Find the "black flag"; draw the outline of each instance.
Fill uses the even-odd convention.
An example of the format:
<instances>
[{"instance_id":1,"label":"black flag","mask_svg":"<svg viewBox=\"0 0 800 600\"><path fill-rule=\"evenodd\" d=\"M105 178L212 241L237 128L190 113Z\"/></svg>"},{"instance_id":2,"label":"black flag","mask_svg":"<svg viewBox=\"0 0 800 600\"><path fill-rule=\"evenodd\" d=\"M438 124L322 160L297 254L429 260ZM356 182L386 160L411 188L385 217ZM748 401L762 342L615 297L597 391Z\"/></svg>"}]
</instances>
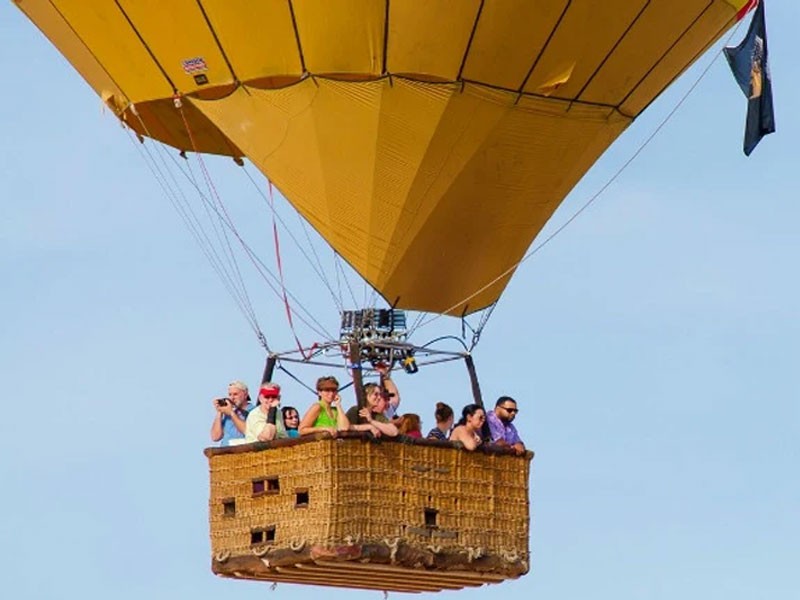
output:
<instances>
[{"instance_id":1,"label":"black flag","mask_svg":"<svg viewBox=\"0 0 800 600\"><path fill-rule=\"evenodd\" d=\"M735 78L748 99L748 107L744 140L744 153L749 156L762 137L775 131L771 78L768 65L768 54L764 7L764 0L760 0L745 38L737 47L725 47L724 51Z\"/></svg>"}]
</instances>

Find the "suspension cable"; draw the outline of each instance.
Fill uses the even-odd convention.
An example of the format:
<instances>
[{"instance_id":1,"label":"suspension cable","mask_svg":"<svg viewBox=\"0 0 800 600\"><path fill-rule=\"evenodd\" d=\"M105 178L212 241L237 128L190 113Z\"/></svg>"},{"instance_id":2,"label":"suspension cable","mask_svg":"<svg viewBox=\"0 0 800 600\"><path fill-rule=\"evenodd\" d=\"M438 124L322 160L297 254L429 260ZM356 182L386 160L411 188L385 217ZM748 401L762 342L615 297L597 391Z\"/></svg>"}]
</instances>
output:
<instances>
[{"instance_id":1,"label":"suspension cable","mask_svg":"<svg viewBox=\"0 0 800 600\"><path fill-rule=\"evenodd\" d=\"M268 199L261 188L252 176L247 168L243 166L243 170L248 179L269 208L274 218L276 218L290 238L330 293L333 300L339 310L343 310L341 304L337 302L337 298L330 282L325 275L324 270L314 247L307 233L308 247L316 260L316 264L306 252L304 247L291 230L276 209L270 199ZM302 218L297 210L295 211L302 222ZM272 186L271 181L267 183Z\"/></svg>"},{"instance_id":2,"label":"suspension cable","mask_svg":"<svg viewBox=\"0 0 800 600\"><path fill-rule=\"evenodd\" d=\"M498 302L494 302L486 309L483 312L477 327L473 332L473 336L469 349L470 353L475 347L479 341L483 331L489 320Z\"/></svg>"},{"instance_id":3,"label":"suspension cable","mask_svg":"<svg viewBox=\"0 0 800 600\"><path fill-rule=\"evenodd\" d=\"M218 243L223 250L223 254L231 270L236 272L239 286L242 288L242 292L246 295L243 279L236 263L235 256L225 229L222 217L215 209L216 219L212 214L213 205L206 201L207 196L201 193L202 203L206 216L213 230ZM199 191L200 187L189 160L184 156L186 163L187 176L190 180L193 186ZM203 168L204 178L207 189L211 192L211 187L207 173ZM213 193L209 195L213 200ZM248 296L247 300L250 305Z\"/></svg>"},{"instance_id":4,"label":"suspension cable","mask_svg":"<svg viewBox=\"0 0 800 600\"><path fill-rule=\"evenodd\" d=\"M237 306L261 343L267 348L266 338L260 328L251 306L246 305L225 268L207 234L200 224L180 186L175 182L179 194L173 189L150 151L148 146L137 142L129 128L125 128L131 142L154 177L172 206L186 226L194 240L221 281L225 290ZM169 169L165 169L168 174L173 175ZM183 197L183 204L179 197Z\"/></svg>"},{"instance_id":5,"label":"suspension cable","mask_svg":"<svg viewBox=\"0 0 800 600\"><path fill-rule=\"evenodd\" d=\"M223 214L234 235L238 236L232 221L211 177L204 160L201 154L197 152L197 147L193 132L189 126L183 106L179 97L175 97L175 105L180 114L194 151L209 193L211 200L216 202ZM228 237L223 230L223 237L228 254L244 297L248 305L252 305L246 289L242 275Z\"/></svg>"},{"instance_id":6,"label":"suspension cable","mask_svg":"<svg viewBox=\"0 0 800 600\"><path fill-rule=\"evenodd\" d=\"M242 246L254 264L257 262L263 266L274 279L278 279L274 275L255 254L249 246L244 241L238 232L224 205L218 195L212 181L212 189L224 213L224 217L223 222L225 223ZM309 316L310 320L314 321L319 329L312 327L307 321L298 315L305 324L319 335L325 338L332 339L330 334L326 333L325 329L303 305L290 293L289 294L299 307ZM205 172L205 165L201 155L198 151L181 102L176 98L176 107L181 114L182 119L188 135L193 146L193 150L197 155L198 159ZM273 291L281 298L281 294L272 286Z\"/></svg>"},{"instance_id":7,"label":"suspension cable","mask_svg":"<svg viewBox=\"0 0 800 600\"><path fill-rule=\"evenodd\" d=\"M358 305L356 298L349 280L341 264L341 260L339 255L334 249L334 264L335 268L339 270L344 280L352 301L354 307Z\"/></svg>"},{"instance_id":8,"label":"suspension cable","mask_svg":"<svg viewBox=\"0 0 800 600\"><path fill-rule=\"evenodd\" d=\"M268 279L271 278L274 282L278 282L278 278L249 245L245 242L232 223L228 223L218 212L216 208L213 204L209 204L212 210L220 217L220 221L228 227L234 235L261 277L277 297L280 299L281 295L275 285ZM332 339L329 333L325 332L325 329L293 294L287 290L289 297L294 301L296 305L306 313L308 320L294 310L294 314L307 326L323 338ZM187 175L176 161L177 168L182 172L189 182L194 184L193 180ZM197 192L202 199L207 202L202 190L195 186ZM316 327L309 324L309 320L313 321L316 325Z\"/></svg>"},{"instance_id":9,"label":"suspension cable","mask_svg":"<svg viewBox=\"0 0 800 600\"><path fill-rule=\"evenodd\" d=\"M192 176L186 172L171 153L167 153L177 168L194 188L205 205L215 213L221 223L230 230L237 239L259 274L274 294L280 299L281 295L273 283L269 280L268 276L274 280L278 279L241 237L230 219L226 219L217 207L208 199ZM306 314L308 319L296 313L297 317L310 329L322 338L331 338L330 334L324 331L325 329L301 303L289 291L289 295ZM257 337L262 345L269 350L264 334L258 327L256 321ZM146 124L137 113L135 113L147 135L152 138ZM230 277L226 272L227 279L231 288L235 290L235 286ZM316 327L309 323L309 319L316 323ZM255 319L255 311L251 310L252 318ZM209 242L209 246L213 249L213 244ZM241 301L237 301L241 308ZM171 173L170 169L165 170Z\"/></svg>"},{"instance_id":10,"label":"suspension cable","mask_svg":"<svg viewBox=\"0 0 800 600\"><path fill-rule=\"evenodd\" d=\"M339 300L340 304L342 307L342 312L344 312L344 305L342 293L342 288L340 275L335 262L334 263L334 272L336 277L336 281ZM334 258L337 256L334 249L333 254Z\"/></svg>"},{"instance_id":11,"label":"suspension cable","mask_svg":"<svg viewBox=\"0 0 800 600\"><path fill-rule=\"evenodd\" d=\"M287 375L292 379L308 390L314 394L317 394L317 391L315 389L308 385L292 373L281 364L276 367Z\"/></svg>"},{"instance_id":12,"label":"suspension cable","mask_svg":"<svg viewBox=\"0 0 800 600\"><path fill-rule=\"evenodd\" d=\"M287 295L284 279L279 239L276 215L274 208L274 196L272 183L268 179L269 191L269 201L272 212L272 220L276 259L283 300L290 329L294 337L297 346L304 359L309 359L317 345L313 343L308 356L306 353L296 331L292 317L292 312Z\"/></svg>"}]
</instances>

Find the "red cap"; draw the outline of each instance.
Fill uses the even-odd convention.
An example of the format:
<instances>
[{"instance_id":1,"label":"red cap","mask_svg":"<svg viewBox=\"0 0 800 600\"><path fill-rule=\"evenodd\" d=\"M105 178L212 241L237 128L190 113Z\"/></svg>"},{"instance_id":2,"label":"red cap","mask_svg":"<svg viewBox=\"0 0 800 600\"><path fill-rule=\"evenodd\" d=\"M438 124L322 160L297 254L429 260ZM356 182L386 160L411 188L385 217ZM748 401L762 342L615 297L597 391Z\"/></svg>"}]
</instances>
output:
<instances>
[{"instance_id":1,"label":"red cap","mask_svg":"<svg viewBox=\"0 0 800 600\"><path fill-rule=\"evenodd\" d=\"M270 397L276 397L280 396L280 385L273 383L264 384L260 387L259 395L269 398Z\"/></svg>"}]
</instances>

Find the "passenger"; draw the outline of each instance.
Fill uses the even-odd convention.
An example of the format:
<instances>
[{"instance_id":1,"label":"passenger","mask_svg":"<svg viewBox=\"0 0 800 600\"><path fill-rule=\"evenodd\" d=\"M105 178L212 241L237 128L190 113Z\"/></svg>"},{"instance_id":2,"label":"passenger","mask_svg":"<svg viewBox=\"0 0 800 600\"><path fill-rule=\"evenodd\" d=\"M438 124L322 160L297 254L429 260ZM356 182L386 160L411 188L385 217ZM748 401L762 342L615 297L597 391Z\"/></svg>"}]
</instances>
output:
<instances>
[{"instance_id":1,"label":"passenger","mask_svg":"<svg viewBox=\"0 0 800 600\"><path fill-rule=\"evenodd\" d=\"M318 401L309 408L299 425L299 433L303 435L318 432L328 432L335 438L339 431L347 431L350 427L350 422L341 407L341 398L339 394L339 384L337 378L330 376L318 378L316 387L318 394Z\"/></svg>"},{"instance_id":2,"label":"passenger","mask_svg":"<svg viewBox=\"0 0 800 600\"><path fill-rule=\"evenodd\" d=\"M513 423L515 418L518 413L517 403L514 399L508 396L501 396L496 402L495 410L489 412L487 416L487 420L491 434L491 443L499 446L512 448L518 456L525 452L525 447Z\"/></svg>"},{"instance_id":3,"label":"passenger","mask_svg":"<svg viewBox=\"0 0 800 600\"><path fill-rule=\"evenodd\" d=\"M418 439L422 438L421 429L421 421L419 415L412 413L407 413L402 416L399 428L399 434Z\"/></svg>"},{"instance_id":4,"label":"passenger","mask_svg":"<svg viewBox=\"0 0 800 600\"><path fill-rule=\"evenodd\" d=\"M448 405L438 401L434 414L436 422L436 426L427 434L427 439L441 440L445 441L449 438L450 432L453 426L454 418L454 414L452 408Z\"/></svg>"},{"instance_id":5,"label":"passenger","mask_svg":"<svg viewBox=\"0 0 800 600\"><path fill-rule=\"evenodd\" d=\"M299 414L296 408L291 406L281 407L281 411L286 431L287 437L294 438L301 436L298 430L299 424Z\"/></svg>"},{"instance_id":6,"label":"passenger","mask_svg":"<svg viewBox=\"0 0 800 600\"><path fill-rule=\"evenodd\" d=\"M482 444L483 440L481 436L481 431L486 418L484 409L479 404L470 404L465 406L462 412L462 417L450 435L450 441L455 442L461 442L466 450L474 450Z\"/></svg>"},{"instance_id":7,"label":"passenger","mask_svg":"<svg viewBox=\"0 0 800 600\"><path fill-rule=\"evenodd\" d=\"M237 380L228 384L228 396L224 398L216 398L212 402L216 412L210 433L212 441L219 442L221 446L228 446L232 440L242 440L245 434L247 416L252 409L248 388L243 382Z\"/></svg>"},{"instance_id":8,"label":"passenger","mask_svg":"<svg viewBox=\"0 0 800 600\"><path fill-rule=\"evenodd\" d=\"M278 408L280 403L280 387L277 383L266 382L261 385L258 398L258 406L249 412L246 422L245 438L247 442L269 441L279 437L287 437Z\"/></svg>"},{"instance_id":9,"label":"passenger","mask_svg":"<svg viewBox=\"0 0 800 600\"><path fill-rule=\"evenodd\" d=\"M379 363L375 368L381 376L381 382L385 393L388 399L387 409L382 413L391 421L399 421L397 412L400 404L400 397L398 388L391 378L391 367L383 363Z\"/></svg>"},{"instance_id":10,"label":"passenger","mask_svg":"<svg viewBox=\"0 0 800 600\"><path fill-rule=\"evenodd\" d=\"M374 383L368 383L364 388L366 406L359 410L358 406L351 407L347 412L347 417L351 424L351 430L358 431L369 431L377 437L384 435L391 437L397 436L399 432L396 426L388 419L384 413L388 404L388 395L382 391L379 385Z\"/></svg>"}]
</instances>

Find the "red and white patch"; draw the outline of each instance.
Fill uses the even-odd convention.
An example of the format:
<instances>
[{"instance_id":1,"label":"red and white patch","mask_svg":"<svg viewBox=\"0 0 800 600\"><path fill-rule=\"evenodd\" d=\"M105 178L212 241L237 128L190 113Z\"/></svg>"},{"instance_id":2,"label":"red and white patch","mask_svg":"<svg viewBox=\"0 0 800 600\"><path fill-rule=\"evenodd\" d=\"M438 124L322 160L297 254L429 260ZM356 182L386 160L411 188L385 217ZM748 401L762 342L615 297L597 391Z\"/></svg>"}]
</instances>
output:
<instances>
[{"instance_id":1,"label":"red and white patch","mask_svg":"<svg viewBox=\"0 0 800 600\"><path fill-rule=\"evenodd\" d=\"M182 60L182 67L184 71L188 74L193 75L197 73L202 73L208 71L208 66L203 57L195 57L191 58Z\"/></svg>"}]
</instances>

